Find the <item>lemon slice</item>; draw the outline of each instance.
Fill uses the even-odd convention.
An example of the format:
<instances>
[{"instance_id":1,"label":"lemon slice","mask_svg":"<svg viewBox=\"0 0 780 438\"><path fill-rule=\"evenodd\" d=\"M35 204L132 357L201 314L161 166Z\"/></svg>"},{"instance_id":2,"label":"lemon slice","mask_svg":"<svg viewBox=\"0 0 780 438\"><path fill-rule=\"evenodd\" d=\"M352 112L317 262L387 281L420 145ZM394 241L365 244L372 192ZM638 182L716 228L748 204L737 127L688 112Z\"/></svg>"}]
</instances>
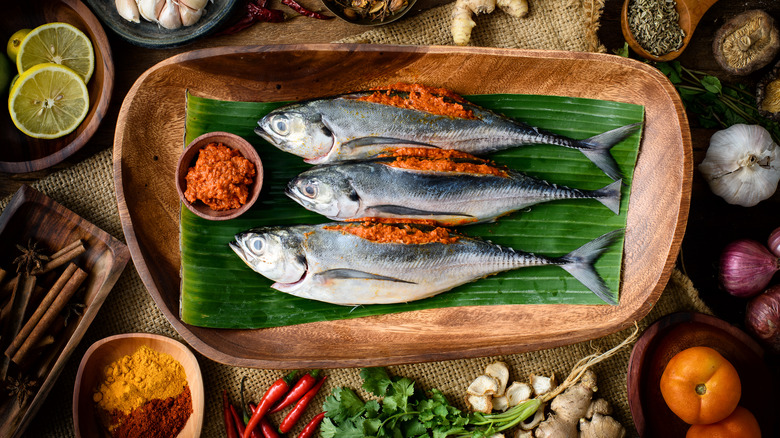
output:
<instances>
[{"instance_id":1,"label":"lemon slice","mask_svg":"<svg viewBox=\"0 0 780 438\"><path fill-rule=\"evenodd\" d=\"M73 131L82 122L89 110L89 100L88 91L80 75L65 66L52 63L47 63L34 66L22 73L14 84L9 94L9 111L14 125L27 135L35 138L50 139L61 137Z\"/></svg>"},{"instance_id":2,"label":"lemon slice","mask_svg":"<svg viewBox=\"0 0 780 438\"><path fill-rule=\"evenodd\" d=\"M56 22L45 24L35 28L27 34L19 47L16 59L17 68L20 74L36 65L44 63L54 63L63 65L78 73L82 77L84 82L88 82L94 70L95 61L93 47L89 38L81 31L72 25L65 23Z\"/></svg>"}]
</instances>

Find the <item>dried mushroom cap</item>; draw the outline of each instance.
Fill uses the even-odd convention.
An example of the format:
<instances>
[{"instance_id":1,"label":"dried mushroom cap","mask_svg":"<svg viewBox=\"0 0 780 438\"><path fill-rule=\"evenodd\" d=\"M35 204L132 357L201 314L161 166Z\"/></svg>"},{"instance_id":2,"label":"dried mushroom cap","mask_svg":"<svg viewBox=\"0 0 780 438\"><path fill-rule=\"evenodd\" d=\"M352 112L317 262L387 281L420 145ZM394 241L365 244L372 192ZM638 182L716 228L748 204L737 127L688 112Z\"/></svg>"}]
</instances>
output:
<instances>
[{"instance_id":1,"label":"dried mushroom cap","mask_svg":"<svg viewBox=\"0 0 780 438\"><path fill-rule=\"evenodd\" d=\"M763 116L772 120L780 121L780 62L778 62L772 70L768 73L758 82L756 92L757 105L759 113Z\"/></svg>"},{"instance_id":2,"label":"dried mushroom cap","mask_svg":"<svg viewBox=\"0 0 780 438\"><path fill-rule=\"evenodd\" d=\"M765 12L760 10L751 10L738 15L727 21L716 33L713 40L713 51L715 59L724 70L739 75L745 75L764 67L773 59L780 49L780 34L774 24L774 19Z\"/></svg>"}]
</instances>

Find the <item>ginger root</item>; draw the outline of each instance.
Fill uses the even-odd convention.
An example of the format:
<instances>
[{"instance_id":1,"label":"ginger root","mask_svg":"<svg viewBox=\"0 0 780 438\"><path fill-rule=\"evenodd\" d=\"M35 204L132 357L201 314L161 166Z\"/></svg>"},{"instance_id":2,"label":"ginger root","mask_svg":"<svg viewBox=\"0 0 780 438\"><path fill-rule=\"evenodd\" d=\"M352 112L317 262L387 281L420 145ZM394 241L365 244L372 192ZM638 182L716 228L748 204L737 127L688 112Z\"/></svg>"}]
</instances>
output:
<instances>
[{"instance_id":1,"label":"ginger root","mask_svg":"<svg viewBox=\"0 0 780 438\"><path fill-rule=\"evenodd\" d=\"M472 14L490 14L497 6L509 15L519 18L525 17L528 13L528 5L527 0L456 0L452 15L451 31L455 45L466 45L470 40L472 30L476 25L472 18Z\"/></svg>"}]
</instances>

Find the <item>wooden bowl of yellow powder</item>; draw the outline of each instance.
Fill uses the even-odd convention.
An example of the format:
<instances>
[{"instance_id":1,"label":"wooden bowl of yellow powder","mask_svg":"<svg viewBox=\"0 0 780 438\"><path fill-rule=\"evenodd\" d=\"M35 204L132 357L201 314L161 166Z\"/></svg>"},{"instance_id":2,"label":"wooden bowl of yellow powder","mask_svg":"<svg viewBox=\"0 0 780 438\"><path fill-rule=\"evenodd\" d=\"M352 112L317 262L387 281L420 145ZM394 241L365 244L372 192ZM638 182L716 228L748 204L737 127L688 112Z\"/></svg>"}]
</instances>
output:
<instances>
[{"instance_id":1,"label":"wooden bowl of yellow powder","mask_svg":"<svg viewBox=\"0 0 780 438\"><path fill-rule=\"evenodd\" d=\"M178 438L199 437L202 427L204 404L204 393L201 372L196 358L185 345L168 337L151 334L138 333L118 335L106 338L95 343L86 352L79 367L74 390L73 405L74 428L76 436L86 438L135 436L146 427L153 426L158 433L164 430L179 430Z\"/></svg>"}]
</instances>

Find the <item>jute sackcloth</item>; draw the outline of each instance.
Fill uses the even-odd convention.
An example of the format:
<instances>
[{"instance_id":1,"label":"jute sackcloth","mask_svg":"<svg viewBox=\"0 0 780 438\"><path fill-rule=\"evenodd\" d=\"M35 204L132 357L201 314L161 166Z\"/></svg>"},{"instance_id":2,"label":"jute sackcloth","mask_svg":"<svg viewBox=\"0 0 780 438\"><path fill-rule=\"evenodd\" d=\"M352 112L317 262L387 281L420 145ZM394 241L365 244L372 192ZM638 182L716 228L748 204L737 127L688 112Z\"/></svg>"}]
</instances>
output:
<instances>
[{"instance_id":1,"label":"jute sackcloth","mask_svg":"<svg viewBox=\"0 0 780 438\"><path fill-rule=\"evenodd\" d=\"M161 334L182 340L156 306L130 263L118 281L27 432L26 437L74 437L71 400L77 367L86 349L95 341L119 333L144 332ZM523 19L511 18L498 9L490 15L478 17L471 44L484 46L594 51L604 51L596 35L602 0L531 0L529 18ZM548 350L491 358L468 359L388 367L390 373L410 377L423 389L439 388L457 407L464 408L463 397L466 387L492 361L503 360L510 366L512 380L526 380L531 373L565 377L577 360L598 350L604 351L618 344L630 334L630 329L596 340ZM53 174L35 183L34 187L112 235L124 241L114 193L111 150L107 149L69 168ZM206 409L202 437L224 437L221 408L221 392L226 388L234 404L239 401L239 382L246 376L246 393L249 400L258 400L271 383L283 375L284 371L228 367L198 355L206 390ZM406 44L450 44L449 21L452 5L446 5L398 23L372 29L348 41L354 42ZM613 404L616 418L634 435L626 394L626 375L630 346L595 367L599 380L599 394ZM701 301L690 280L678 271L674 271L663 295L648 315L637 323L642 330L663 315L684 310L711 313ZM345 386L358 390L359 395L367 397L360 387L359 369L333 369L325 371L329 378L304 421L310 418L334 386ZM0 201L0 209L8 204L10 197ZM281 417L271 417L277 424Z\"/></svg>"}]
</instances>

